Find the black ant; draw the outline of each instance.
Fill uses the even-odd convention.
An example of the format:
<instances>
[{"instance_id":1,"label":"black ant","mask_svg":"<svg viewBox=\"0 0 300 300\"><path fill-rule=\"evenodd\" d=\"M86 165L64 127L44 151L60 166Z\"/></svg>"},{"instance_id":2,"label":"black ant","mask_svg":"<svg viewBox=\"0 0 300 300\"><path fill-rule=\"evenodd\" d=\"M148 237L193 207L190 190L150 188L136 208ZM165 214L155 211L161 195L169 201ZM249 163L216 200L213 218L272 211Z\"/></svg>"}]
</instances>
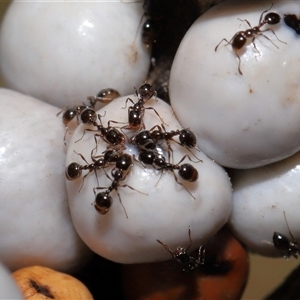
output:
<instances>
[{"instance_id":1,"label":"black ant","mask_svg":"<svg viewBox=\"0 0 300 300\"><path fill-rule=\"evenodd\" d=\"M273 3L270 8L262 12L259 20L259 24L253 28L248 20L244 20L238 19L241 21L245 21L249 26L251 28L244 31L240 31L235 34L229 42L226 38L222 39L219 44L215 48L215 52L223 41L227 42L226 46L230 44L236 55L239 61L238 68L239 74L243 75L240 67L241 61L240 57L238 54L238 50L242 49L245 45L248 39L251 39L251 43L253 44L255 50L260 53L257 48L254 42L256 36L262 36L269 40L276 48L279 48L271 39L263 33L267 31L271 31L279 42L285 43L278 38L274 31L270 28L264 29L266 30L261 30L261 27L266 24L273 25L278 24L281 19L280 15L274 12L267 13L264 17L264 14L272 8Z\"/></svg>"},{"instance_id":2,"label":"black ant","mask_svg":"<svg viewBox=\"0 0 300 300\"><path fill-rule=\"evenodd\" d=\"M77 122L79 125L79 120L78 118L82 111L90 106L87 105L83 103L82 105L71 107L73 108L66 108L57 113L57 116L61 114L63 111L62 119L63 123L65 126L65 132L63 140L65 145L66 145L66 136L69 128L68 125L75 117L77 118Z\"/></svg>"},{"instance_id":3,"label":"black ant","mask_svg":"<svg viewBox=\"0 0 300 300\"><path fill-rule=\"evenodd\" d=\"M65 171L66 176L68 180L72 181L77 179L81 176L82 172L82 170L88 170L88 173L83 177L81 186L79 190L80 193L84 183L84 179L93 171L94 171L98 182L97 170L106 168L106 167L110 166L110 161L106 159L108 158L102 155L100 156L93 156L91 152L91 155L92 163L88 163L88 162L83 155L74 151L74 152L82 158L86 164L87 165L80 165L79 163L75 162L70 163L66 168Z\"/></svg>"},{"instance_id":4,"label":"black ant","mask_svg":"<svg viewBox=\"0 0 300 300\"><path fill-rule=\"evenodd\" d=\"M173 164L166 162L164 156L155 152L150 150L151 151L140 151L138 158L143 165L148 164L153 165L154 169L163 171L164 170L169 170L172 172L177 183L184 187L189 194L195 199L195 198L187 188L180 182L175 174L174 170L178 170L178 175L184 180L190 182L196 182L199 176L197 169L190 164L186 163L181 165L181 163L184 159L189 158L189 160L195 162L186 154L177 164ZM159 181L155 184L157 185ZM201 160L196 161L200 162Z\"/></svg>"},{"instance_id":5,"label":"black ant","mask_svg":"<svg viewBox=\"0 0 300 300\"><path fill-rule=\"evenodd\" d=\"M201 245L198 250L198 254L196 258L188 253L188 249L190 248L192 244L191 233L190 226L189 228L189 232L188 230L190 243L187 248L179 247L181 246L177 247L175 251L171 250L169 246L157 239L157 242L161 244L171 255L173 259L177 261L182 267L184 272L191 272L197 269L200 265L204 265L205 255L205 250L204 245Z\"/></svg>"},{"instance_id":6,"label":"black ant","mask_svg":"<svg viewBox=\"0 0 300 300\"><path fill-rule=\"evenodd\" d=\"M112 203L112 198L109 194L114 190L118 193L119 200L124 210L127 219L128 216L118 191L118 187L127 187L142 194L148 195L142 192L141 192L126 184L124 185L120 185L120 181L124 181L126 177L130 168L133 164L131 155L127 154L123 154L116 159L116 163L115 168L113 168L111 172L112 180L107 174L107 177L111 179L113 183L108 187L98 187L100 186L94 188L95 200L93 204L97 212L103 215L107 213ZM101 189L106 189L105 191L97 194L95 191Z\"/></svg>"},{"instance_id":7,"label":"black ant","mask_svg":"<svg viewBox=\"0 0 300 300\"><path fill-rule=\"evenodd\" d=\"M98 132L94 135L96 142L96 137L101 137L104 141L113 146L122 145L123 145L123 149L125 149L125 138L124 134L114 127L110 126L110 123L119 123L117 122L112 120L108 121L108 127L104 127L101 120L102 115L98 114L98 118L100 123L99 125L96 121L97 117L97 114L94 109L88 108L81 113L80 118L82 123L88 125L92 125L98 128L96 129L98 130L86 129L84 131L82 137L78 140L76 142L80 141L83 137L84 136L86 131Z\"/></svg>"},{"instance_id":8,"label":"black ant","mask_svg":"<svg viewBox=\"0 0 300 300\"><path fill-rule=\"evenodd\" d=\"M284 235L278 232L274 232L273 237L273 241L274 247L280 251L286 259L292 256L296 258L298 258L298 256L300 252L300 242L296 241L290 230L286 217L285 212L283 212L284 214L285 221L287 225L288 230L292 239L292 241L288 241L290 240Z\"/></svg>"},{"instance_id":9,"label":"black ant","mask_svg":"<svg viewBox=\"0 0 300 300\"><path fill-rule=\"evenodd\" d=\"M62 119L63 123L65 126L64 143L66 146L66 137L69 127L68 129L68 125L76 116L78 125L79 123L79 117L83 111L84 110L88 108L94 109L96 105L96 102L99 101L104 103L109 102L116 98L120 96L120 94L116 90L109 88L101 90L96 97L91 96L87 98L89 102L89 104L82 103L82 105L75 105L74 107L70 108L65 108L58 113L57 112L57 116L61 114L63 111Z\"/></svg>"},{"instance_id":10,"label":"black ant","mask_svg":"<svg viewBox=\"0 0 300 300\"><path fill-rule=\"evenodd\" d=\"M173 130L169 132L167 132L163 124L160 125L162 126L156 125L149 130L151 136L154 142L156 142L160 140L164 140L166 141L168 145L169 151L173 152L169 142L171 140L184 147L188 150L195 156L191 150L189 150L193 148L200 152L196 145L197 141L195 134L188 128L183 129L179 130ZM179 140L179 142L178 142L172 138L176 136L178 136Z\"/></svg>"},{"instance_id":11,"label":"black ant","mask_svg":"<svg viewBox=\"0 0 300 300\"><path fill-rule=\"evenodd\" d=\"M138 90L134 88L136 96L138 97L138 100L135 104L131 98L127 98L124 109L127 107L127 102L130 101L133 105L128 108L128 125L124 126L123 129L136 130L145 129L145 126L143 120L145 109L152 109L160 119L163 123L164 123L162 119L158 113L153 107L149 107L145 108L144 106L147 101L154 96L156 97L156 92L153 87L149 84L145 83L140 86Z\"/></svg>"},{"instance_id":12,"label":"black ant","mask_svg":"<svg viewBox=\"0 0 300 300\"><path fill-rule=\"evenodd\" d=\"M284 21L286 25L293 29L294 29L297 34L300 34L300 21L298 17L294 14L285 14L284 17Z\"/></svg>"}]
</instances>

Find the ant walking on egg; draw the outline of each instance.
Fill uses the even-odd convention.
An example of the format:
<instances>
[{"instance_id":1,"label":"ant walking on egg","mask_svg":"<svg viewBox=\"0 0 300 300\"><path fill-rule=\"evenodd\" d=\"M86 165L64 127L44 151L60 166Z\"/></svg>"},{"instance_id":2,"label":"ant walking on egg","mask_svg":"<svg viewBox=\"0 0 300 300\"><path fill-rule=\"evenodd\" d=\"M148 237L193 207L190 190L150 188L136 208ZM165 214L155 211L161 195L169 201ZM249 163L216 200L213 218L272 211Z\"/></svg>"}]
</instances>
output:
<instances>
[{"instance_id":1,"label":"ant walking on egg","mask_svg":"<svg viewBox=\"0 0 300 300\"><path fill-rule=\"evenodd\" d=\"M189 232L188 230L190 243L187 248L182 247L178 246L175 251L171 250L169 246L157 239L157 242L161 244L171 255L173 259L177 261L182 267L184 272L191 272L198 268L200 265L204 265L205 257L205 249L204 245L201 245L198 249L198 254L196 258L188 253L188 249L191 247L192 243L191 234L191 230L189 226Z\"/></svg>"},{"instance_id":2,"label":"ant walking on egg","mask_svg":"<svg viewBox=\"0 0 300 300\"><path fill-rule=\"evenodd\" d=\"M265 24L274 25L279 23L281 19L280 15L274 12L271 12L265 15L263 15L273 7L273 3L270 8L262 12L259 20L259 24L253 28L249 21L245 19L238 19L247 23L250 28L244 31L239 31L232 37L230 41L225 38L223 38L215 48L215 52L223 41L227 42L226 46L231 45L233 50L235 53L239 61L238 68L239 74L243 75L240 65L241 61L238 51L244 47L248 39L251 39L251 42L255 50L260 54L258 50L254 41L257 36L262 36L269 40L276 48L280 48L268 37L263 33L267 31L271 31L279 42L287 44L285 42L280 40L275 33L273 29L269 28L261 31L261 27L265 25Z\"/></svg>"},{"instance_id":3,"label":"ant walking on egg","mask_svg":"<svg viewBox=\"0 0 300 300\"><path fill-rule=\"evenodd\" d=\"M87 165L81 165L77 162L73 162L68 165L65 170L66 178L71 181L78 179L81 175L83 170L87 170L89 172L82 178L82 183L78 192L80 192L82 188L84 183L84 179L93 171L94 171L97 181L98 182L97 170L103 169L110 166L112 161L108 160L106 155L93 156L93 152L94 148L91 152L91 155L92 163L89 163L82 154L78 153L74 151L77 155L79 155L86 164Z\"/></svg>"},{"instance_id":4,"label":"ant walking on egg","mask_svg":"<svg viewBox=\"0 0 300 300\"><path fill-rule=\"evenodd\" d=\"M116 98L120 96L119 92L114 89L110 88L105 88L107 89L103 89L96 95L98 96L91 96L87 97L89 104L82 103L82 105L76 105L70 108L66 107L59 112L57 114L58 117L61 113L63 113L62 117L62 121L65 126L65 132L63 140L65 145L66 145L66 136L69 129L69 124L76 116L77 122L78 125L79 123L79 117L84 110L88 108L93 109L95 109L96 104L98 101L103 103L107 103L110 102Z\"/></svg>"},{"instance_id":5,"label":"ant walking on egg","mask_svg":"<svg viewBox=\"0 0 300 300\"><path fill-rule=\"evenodd\" d=\"M122 154L116 159L115 166L111 172L112 179L106 173L106 175L112 182L109 187L98 187L100 186L94 188L95 199L93 204L97 212L103 215L107 213L112 203L112 198L110 195L113 190L115 190L119 198L120 203L124 210L127 219L128 217L126 210L122 202L121 197L118 191L118 187L127 187L142 194L149 195L138 190L126 184L122 185L121 186L120 181L124 181L128 174L130 169L133 164L131 155L127 154ZM105 189L105 191L100 193L96 194L96 190L100 189Z\"/></svg>"},{"instance_id":6,"label":"ant walking on egg","mask_svg":"<svg viewBox=\"0 0 300 300\"><path fill-rule=\"evenodd\" d=\"M289 240L285 235L278 232L274 232L273 237L273 241L274 247L280 251L283 255L285 258L289 258L292 256L296 258L298 258L298 256L300 252L300 242L296 241L290 229L286 218L285 211L283 212L286 224L290 235L293 241L289 241Z\"/></svg>"},{"instance_id":7,"label":"ant walking on egg","mask_svg":"<svg viewBox=\"0 0 300 300\"><path fill-rule=\"evenodd\" d=\"M125 149L125 138L124 134L114 127L111 126L110 123L118 123L118 122L110 120L107 127L103 126L101 118L102 116L98 113L98 117L100 124L97 123L97 114L94 109L90 108L87 108L81 113L80 118L82 123L88 125L92 125L96 127L97 128L96 130L90 129L85 129L81 138L76 141L77 142L81 140L87 131L96 132L94 136L96 144L96 149L97 147L97 142L96 137L100 137L107 143L112 146L122 146L122 149Z\"/></svg>"},{"instance_id":8,"label":"ant walking on egg","mask_svg":"<svg viewBox=\"0 0 300 300\"><path fill-rule=\"evenodd\" d=\"M138 98L138 100L135 104L131 98L127 98L125 105L124 110L127 106L127 102L130 101L133 105L128 108L128 124L121 129L136 130L145 129L145 125L143 120L145 111L145 109L152 109L160 119L163 124L164 122L163 120L160 116L157 111L153 107L149 107L145 108L144 104L154 96L155 96L156 99L156 92L154 88L150 84L146 83L145 83L140 86L138 90L135 88L135 93Z\"/></svg>"}]
</instances>

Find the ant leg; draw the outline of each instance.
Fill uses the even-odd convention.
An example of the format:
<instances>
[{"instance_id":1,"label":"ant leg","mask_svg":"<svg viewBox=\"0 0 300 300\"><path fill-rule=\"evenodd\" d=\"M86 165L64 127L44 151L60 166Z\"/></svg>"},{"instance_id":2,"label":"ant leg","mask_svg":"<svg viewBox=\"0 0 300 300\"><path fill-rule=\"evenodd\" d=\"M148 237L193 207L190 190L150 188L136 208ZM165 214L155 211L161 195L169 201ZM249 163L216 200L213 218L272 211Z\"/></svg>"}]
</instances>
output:
<instances>
[{"instance_id":1,"label":"ant leg","mask_svg":"<svg viewBox=\"0 0 300 300\"><path fill-rule=\"evenodd\" d=\"M248 20L244 19L241 19L239 18L237 19L243 22L246 22L251 29L253 28Z\"/></svg>"},{"instance_id":2,"label":"ant leg","mask_svg":"<svg viewBox=\"0 0 300 300\"><path fill-rule=\"evenodd\" d=\"M178 181L178 180L177 176L176 176L174 171L172 170L171 170L177 183L185 188L185 189L192 197L192 198L196 200L195 196L185 187L185 185Z\"/></svg>"},{"instance_id":3,"label":"ant leg","mask_svg":"<svg viewBox=\"0 0 300 300\"><path fill-rule=\"evenodd\" d=\"M154 111L161 121L162 123L168 126L169 125L165 123L163 119L162 119L158 113L155 108L151 107L148 107L144 109L150 109L154 110Z\"/></svg>"},{"instance_id":4,"label":"ant leg","mask_svg":"<svg viewBox=\"0 0 300 300\"><path fill-rule=\"evenodd\" d=\"M169 246L160 241L161 240L156 239L156 241L162 245L172 256L172 258L176 259L176 255L175 254L169 247Z\"/></svg>"},{"instance_id":5,"label":"ant leg","mask_svg":"<svg viewBox=\"0 0 300 300\"><path fill-rule=\"evenodd\" d=\"M118 193L119 201L123 209L127 219L128 219L128 215L125 208L123 204L119 193L117 189L116 188L117 195Z\"/></svg>"},{"instance_id":6,"label":"ant leg","mask_svg":"<svg viewBox=\"0 0 300 300\"><path fill-rule=\"evenodd\" d=\"M65 127L65 132L63 140L65 147L67 145L66 141L66 137L68 130L68 126Z\"/></svg>"},{"instance_id":7,"label":"ant leg","mask_svg":"<svg viewBox=\"0 0 300 300\"><path fill-rule=\"evenodd\" d=\"M260 35L262 35L263 36L270 41L273 45L279 49L279 48L270 38L263 34L263 32L270 31L272 32L279 42L286 44L287 44L287 43L279 39L277 35L276 34L273 29L269 28L261 31L259 31L261 32L257 34Z\"/></svg>"},{"instance_id":8,"label":"ant leg","mask_svg":"<svg viewBox=\"0 0 300 300\"><path fill-rule=\"evenodd\" d=\"M270 10L273 6L274 3L272 3L269 9L266 10L262 12L259 20L259 24L262 24L262 20L264 13L265 13Z\"/></svg>"},{"instance_id":9,"label":"ant leg","mask_svg":"<svg viewBox=\"0 0 300 300\"><path fill-rule=\"evenodd\" d=\"M182 159L175 165L178 165L182 162L187 158L192 162L196 163L200 162L204 162L202 160L194 161L191 159L189 155L186 155L182 157Z\"/></svg>"},{"instance_id":10,"label":"ant leg","mask_svg":"<svg viewBox=\"0 0 300 300\"><path fill-rule=\"evenodd\" d=\"M252 40L252 42L251 42L254 48L259 55L260 56L261 55L259 51L256 46L255 42L253 41L255 41L255 37L253 37Z\"/></svg>"},{"instance_id":11,"label":"ant leg","mask_svg":"<svg viewBox=\"0 0 300 300\"><path fill-rule=\"evenodd\" d=\"M79 139L75 141L76 144L78 141L79 143L80 139L81 141L84 136L86 132L86 131L97 132L97 130L89 129L85 129L82 136L81 135L81 139L80 137Z\"/></svg>"},{"instance_id":12,"label":"ant leg","mask_svg":"<svg viewBox=\"0 0 300 300\"><path fill-rule=\"evenodd\" d=\"M119 187L127 187L134 191L138 192L144 195L147 195L148 197L148 194L140 191L126 184L124 185L119 185Z\"/></svg>"},{"instance_id":13,"label":"ant leg","mask_svg":"<svg viewBox=\"0 0 300 300\"><path fill-rule=\"evenodd\" d=\"M198 257L197 261L200 265L204 265L205 263L205 252L206 250L204 245L201 245L198 250Z\"/></svg>"},{"instance_id":14,"label":"ant leg","mask_svg":"<svg viewBox=\"0 0 300 300\"><path fill-rule=\"evenodd\" d=\"M132 99L131 98L127 98L125 102L125 107L122 107L122 109L126 109L127 107L127 102L130 101L131 101L131 102L134 106L134 103Z\"/></svg>"},{"instance_id":15,"label":"ant leg","mask_svg":"<svg viewBox=\"0 0 300 300\"><path fill-rule=\"evenodd\" d=\"M215 48L215 52L216 52L218 48L223 41L226 41L227 42L226 46L230 44L231 44L231 43L233 39L232 38L229 42L226 38L223 38Z\"/></svg>"},{"instance_id":16,"label":"ant leg","mask_svg":"<svg viewBox=\"0 0 300 300\"><path fill-rule=\"evenodd\" d=\"M186 251L189 249L192 244L191 234L191 230L189 225L189 230L188 231L190 243L186 249Z\"/></svg>"},{"instance_id":17,"label":"ant leg","mask_svg":"<svg viewBox=\"0 0 300 300\"><path fill-rule=\"evenodd\" d=\"M234 51L239 61L238 66L238 70L241 76L242 74L243 76L242 70L241 72L241 68L240 64L241 66L241 61L240 57L235 49Z\"/></svg>"},{"instance_id":18,"label":"ant leg","mask_svg":"<svg viewBox=\"0 0 300 300\"><path fill-rule=\"evenodd\" d=\"M284 216L287 227L291 237L292 237L292 240L295 241L294 237L292 233L288 224L286 216L285 211L283 211Z\"/></svg>"}]
</instances>

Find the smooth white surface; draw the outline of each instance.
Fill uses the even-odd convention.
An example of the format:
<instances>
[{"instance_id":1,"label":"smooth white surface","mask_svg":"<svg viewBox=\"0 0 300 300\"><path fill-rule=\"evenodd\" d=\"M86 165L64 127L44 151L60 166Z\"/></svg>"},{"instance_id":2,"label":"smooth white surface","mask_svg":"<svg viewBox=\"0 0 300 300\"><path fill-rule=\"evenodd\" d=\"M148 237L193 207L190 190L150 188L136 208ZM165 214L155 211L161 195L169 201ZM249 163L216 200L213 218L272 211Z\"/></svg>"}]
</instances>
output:
<instances>
[{"instance_id":1,"label":"smooth white surface","mask_svg":"<svg viewBox=\"0 0 300 300\"><path fill-rule=\"evenodd\" d=\"M77 105L85 101L87 96L94 96L103 88L113 88L125 95L132 92L132 85L137 85L146 78L150 62L150 51L141 41L141 28L140 23L143 13L142 2L111 1L13 1L10 6L3 20L0 35L0 70L6 87L36 97L59 107L72 106Z\"/></svg>"},{"instance_id":2,"label":"smooth white surface","mask_svg":"<svg viewBox=\"0 0 300 300\"><path fill-rule=\"evenodd\" d=\"M277 25L265 25L260 29L272 28L280 40L287 43L282 43L269 31L263 33L277 45L278 49L268 40L262 36L256 38L255 43L260 55L254 49L253 45L249 44L238 52L241 58L241 68L243 75L238 74L238 60L231 46L223 42L215 53L215 48L223 38L230 40L236 32L245 30L249 28L246 22L241 22L238 18L247 19L253 27L257 25L262 12L274 4L270 12L276 12L281 15L290 13L300 15L299 1L226 1L210 10L199 18L186 34L178 50L171 70L170 87L170 96L172 105L176 115L183 126L191 126L198 135L198 144L203 151L221 165L236 168L250 168L259 166L283 159L297 152L300 148L300 107L299 103L300 89L299 81L300 59L300 40L298 35L290 28L286 26L283 20Z\"/></svg>"},{"instance_id":3,"label":"smooth white surface","mask_svg":"<svg viewBox=\"0 0 300 300\"><path fill-rule=\"evenodd\" d=\"M16 283L12 277L8 269L1 263L0 264L0 299L15 299L13 300L20 299L18 300L24 299L19 288L18 287Z\"/></svg>"},{"instance_id":4,"label":"smooth white surface","mask_svg":"<svg viewBox=\"0 0 300 300\"><path fill-rule=\"evenodd\" d=\"M70 209L73 222L80 236L91 249L100 255L114 261L124 263L139 263L170 259L170 254L155 240L158 239L167 244L173 249L179 246L187 247L189 243L188 229L190 225L193 244L191 250L204 243L226 223L231 210L231 184L226 172L202 153L194 151L195 155L204 161L197 163L190 162L187 158L184 162L191 163L199 172L199 179L195 183L183 183L194 196L195 200L182 186L175 182L173 172L164 172L159 180L161 173L149 166L145 169L136 161L129 174L121 184L127 184L140 191L149 194L145 195L126 187L119 187L119 193L129 218L127 218L115 191L111 193L113 200L112 206L106 215L99 215L93 206L94 198L93 188L97 186L96 176L93 172L86 177L82 189L78 192L83 180L67 181ZM83 160L74 151L82 154L89 163L91 160L91 151L95 146L94 133L87 131L80 141L74 142L82 137L85 126L81 125L74 132L68 149L66 165L74 161L84 165ZM116 99L98 112L102 115L106 112L102 120L105 127L109 120L121 122L127 122L127 109L123 109L127 96ZM154 107L167 124L166 131L175 130L181 128L169 105L160 100L156 102L152 99L147 102L146 107ZM162 123L152 110L145 110L145 123L147 129ZM191 155L189 151L173 142L172 147L174 151L174 162L178 163L185 154ZM107 187L113 182L107 178L103 171L98 171L99 186ZM98 155L106 149L106 143L102 142L98 147ZM134 154L134 150L128 148L129 153ZM136 102L136 96L130 96ZM126 134L130 135L130 131L125 130ZM110 169L105 170L110 176ZM124 126L123 123L115 126ZM128 102L127 107L132 104ZM178 177L179 182L183 181Z\"/></svg>"},{"instance_id":5,"label":"smooth white surface","mask_svg":"<svg viewBox=\"0 0 300 300\"><path fill-rule=\"evenodd\" d=\"M288 230L288 225L296 241L300 241L300 222L299 218L300 200L300 188L299 184L300 178L300 152L282 161L264 167L248 170L236 170L233 174L233 207L231 216L229 222L236 236L251 250L263 255L272 256L281 256L280 252L274 248L272 240L274 231L284 234L292 242L292 238ZM284 211L288 224L287 226L284 216Z\"/></svg>"},{"instance_id":6,"label":"smooth white surface","mask_svg":"<svg viewBox=\"0 0 300 300\"><path fill-rule=\"evenodd\" d=\"M0 208L0 256L3 263L12 270L31 265L42 265L62 271L69 271L82 264L89 252L78 236L72 224L69 212L66 189L64 179L65 150L62 140L64 128L56 114L60 109L35 99L10 90L0 89L0 101L1 105L0 118Z\"/></svg>"}]
</instances>

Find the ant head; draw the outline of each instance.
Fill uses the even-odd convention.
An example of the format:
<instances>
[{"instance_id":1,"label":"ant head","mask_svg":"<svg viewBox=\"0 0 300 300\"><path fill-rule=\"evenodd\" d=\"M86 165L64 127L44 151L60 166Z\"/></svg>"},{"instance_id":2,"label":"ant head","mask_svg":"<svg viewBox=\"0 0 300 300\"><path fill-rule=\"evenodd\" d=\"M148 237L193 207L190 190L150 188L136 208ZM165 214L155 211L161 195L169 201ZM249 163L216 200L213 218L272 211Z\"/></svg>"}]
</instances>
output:
<instances>
[{"instance_id":1,"label":"ant head","mask_svg":"<svg viewBox=\"0 0 300 300\"><path fill-rule=\"evenodd\" d=\"M196 145L197 140L195 135L191 130L187 129L182 129L179 136L179 140L181 144L189 148L194 148Z\"/></svg>"},{"instance_id":2,"label":"ant head","mask_svg":"<svg viewBox=\"0 0 300 300\"><path fill-rule=\"evenodd\" d=\"M147 83L143 83L139 88L138 93L143 100L145 101L149 100L152 96L156 95L156 93L155 89L152 87L153 86Z\"/></svg>"},{"instance_id":3,"label":"ant head","mask_svg":"<svg viewBox=\"0 0 300 300\"><path fill-rule=\"evenodd\" d=\"M96 114L95 110L91 108L87 108L85 109L84 109L80 115L80 119L83 124L93 124L96 120L97 117Z\"/></svg>"}]
</instances>

